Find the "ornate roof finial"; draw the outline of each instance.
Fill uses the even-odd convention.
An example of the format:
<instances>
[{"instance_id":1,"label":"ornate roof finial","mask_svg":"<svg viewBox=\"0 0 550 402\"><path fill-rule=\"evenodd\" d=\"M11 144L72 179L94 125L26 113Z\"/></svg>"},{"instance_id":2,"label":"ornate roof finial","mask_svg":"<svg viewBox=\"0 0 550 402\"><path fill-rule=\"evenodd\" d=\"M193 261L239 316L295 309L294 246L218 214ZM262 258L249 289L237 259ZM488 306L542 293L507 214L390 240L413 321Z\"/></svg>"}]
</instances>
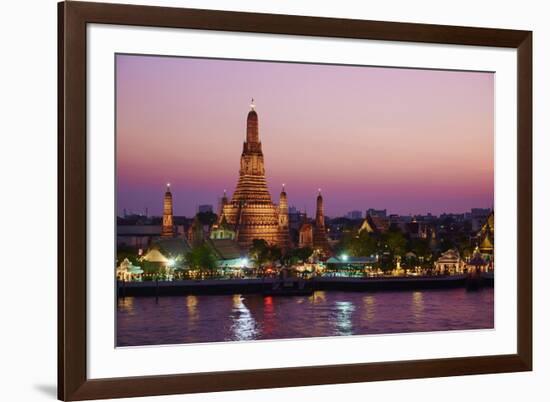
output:
<instances>
[{"instance_id":1,"label":"ornate roof finial","mask_svg":"<svg viewBox=\"0 0 550 402\"><path fill-rule=\"evenodd\" d=\"M255 110L255 107L254 98L251 98L251 105L250 103L251 110Z\"/></svg>"},{"instance_id":2,"label":"ornate roof finial","mask_svg":"<svg viewBox=\"0 0 550 402\"><path fill-rule=\"evenodd\" d=\"M321 188L318 188L318 195L321 195Z\"/></svg>"},{"instance_id":3,"label":"ornate roof finial","mask_svg":"<svg viewBox=\"0 0 550 402\"><path fill-rule=\"evenodd\" d=\"M166 189L168 191L170 191L170 183L169 182L165 185L167 186Z\"/></svg>"},{"instance_id":4,"label":"ornate roof finial","mask_svg":"<svg viewBox=\"0 0 550 402\"><path fill-rule=\"evenodd\" d=\"M285 183L282 183L282 190L280 191L285 192Z\"/></svg>"}]
</instances>

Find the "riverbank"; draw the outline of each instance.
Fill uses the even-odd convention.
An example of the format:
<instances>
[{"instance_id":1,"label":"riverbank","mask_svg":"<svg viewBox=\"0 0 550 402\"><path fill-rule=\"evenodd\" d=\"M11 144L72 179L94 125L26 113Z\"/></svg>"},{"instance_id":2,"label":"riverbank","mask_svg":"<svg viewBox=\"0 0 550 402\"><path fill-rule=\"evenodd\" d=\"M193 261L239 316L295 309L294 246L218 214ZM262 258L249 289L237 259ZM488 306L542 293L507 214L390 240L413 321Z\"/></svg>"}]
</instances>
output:
<instances>
[{"instance_id":1,"label":"riverbank","mask_svg":"<svg viewBox=\"0 0 550 402\"><path fill-rule=\"evenodd\" d=\"M133 296L197 295L210 294L247 294L262 293L271 289L277 280L269 278L259 279L196 280L171 281L117 282L117 293L118 297ZM312 290L365 291L442 289L467 287L468 279L466 275L455 275L453 276L394 277L362 278L332 277L320 277L312 279L306 281L306 286ZM485 275L480 278L479 284L483 287L493 287L493 275Z\"/></svg>"}]
</instances>

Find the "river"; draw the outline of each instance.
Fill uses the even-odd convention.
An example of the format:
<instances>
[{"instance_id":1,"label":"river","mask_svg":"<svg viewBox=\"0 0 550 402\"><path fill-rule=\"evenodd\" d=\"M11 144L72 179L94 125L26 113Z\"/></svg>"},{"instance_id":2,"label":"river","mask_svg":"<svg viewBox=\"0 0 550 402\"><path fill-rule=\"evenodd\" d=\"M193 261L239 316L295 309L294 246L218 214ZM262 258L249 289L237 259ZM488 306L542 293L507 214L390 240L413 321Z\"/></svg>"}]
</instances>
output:
<instances>
[{"instance_id":1,"label":"river","mask_svg":"<svg viewBox=\"0 0 550 402\"><path fill-rule=\"evenodd\" d=\"M461 288L443 290L363 292L317 291L311 296L297 297L265 297L261 295L238 295L164 296L157 300L153 297L126 297L118 299L117 314L117 346L128 346L273 339L369 334L376 334L494 328L493 287L471 292Z\"/></svg>"}]
</instances>

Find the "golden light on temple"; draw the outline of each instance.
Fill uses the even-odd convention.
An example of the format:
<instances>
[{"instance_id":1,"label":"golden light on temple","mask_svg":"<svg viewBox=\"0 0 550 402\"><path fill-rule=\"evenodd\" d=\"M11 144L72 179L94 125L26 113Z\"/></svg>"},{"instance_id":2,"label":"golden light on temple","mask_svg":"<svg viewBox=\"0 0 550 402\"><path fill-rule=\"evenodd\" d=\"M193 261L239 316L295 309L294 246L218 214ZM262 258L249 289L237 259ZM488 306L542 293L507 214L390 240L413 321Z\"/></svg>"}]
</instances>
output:
<instances>
[{"instance_id":1,"label":"golden light on temple","mask_svg":"<svg viewBox=\"0 0 550 402\"><path fill-rule=\"evenodd\" d=\"M167 186L163 202L163 215L161 236L164 238L169 238L174 237L175 233L173 221L173 200L172 195L170 191L170 183L167 183Z\"/></svg>"},{"instance_id":2,"label":"golden light on temple","mask_svg":"<svg viewBox=\"0 0 550 402\"><path fill-rule=\"evenodd\" d=\"M246 140L243 144L241 156L238 182L230 200L223 201L217 223L219 227L223 223L230 227L236 234L236 240L242 248L249 248L254 239L261 239L285 249L289 247L288 207L286 199L286 193L282 193L279 205L274 203L268 189L267 184L262 146L259 135L259 122L258 113L254 110L255 104L252 98L246 122Z\"/></svg>"}]
</instances>

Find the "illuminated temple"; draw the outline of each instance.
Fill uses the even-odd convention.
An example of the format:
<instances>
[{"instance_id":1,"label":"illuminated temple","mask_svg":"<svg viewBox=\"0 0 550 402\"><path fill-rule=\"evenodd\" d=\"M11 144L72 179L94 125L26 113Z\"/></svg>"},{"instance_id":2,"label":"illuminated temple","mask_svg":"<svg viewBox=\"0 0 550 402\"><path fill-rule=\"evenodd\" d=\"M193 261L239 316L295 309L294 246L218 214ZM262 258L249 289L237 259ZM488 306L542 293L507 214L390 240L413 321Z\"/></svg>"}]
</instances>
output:
<instances>
[{"instance_id":1,"label":"illuminated temple","mask_svg":"<svg viewBox=\"0 0 550 402\"><path fill-rule=\"evenodd\" d=\"M273 203L267 185L262 147L259 137L258 115L252 102L247 118L246 136L240 161L239 179L235 190L230 200L224 195L222 202L216 230L232 228L239 246L244 248L249 247L254 239L262 239L285 250L289 247L289 224L287 196L283 185L278 205Z\"/></svg>"}]
</instances>

